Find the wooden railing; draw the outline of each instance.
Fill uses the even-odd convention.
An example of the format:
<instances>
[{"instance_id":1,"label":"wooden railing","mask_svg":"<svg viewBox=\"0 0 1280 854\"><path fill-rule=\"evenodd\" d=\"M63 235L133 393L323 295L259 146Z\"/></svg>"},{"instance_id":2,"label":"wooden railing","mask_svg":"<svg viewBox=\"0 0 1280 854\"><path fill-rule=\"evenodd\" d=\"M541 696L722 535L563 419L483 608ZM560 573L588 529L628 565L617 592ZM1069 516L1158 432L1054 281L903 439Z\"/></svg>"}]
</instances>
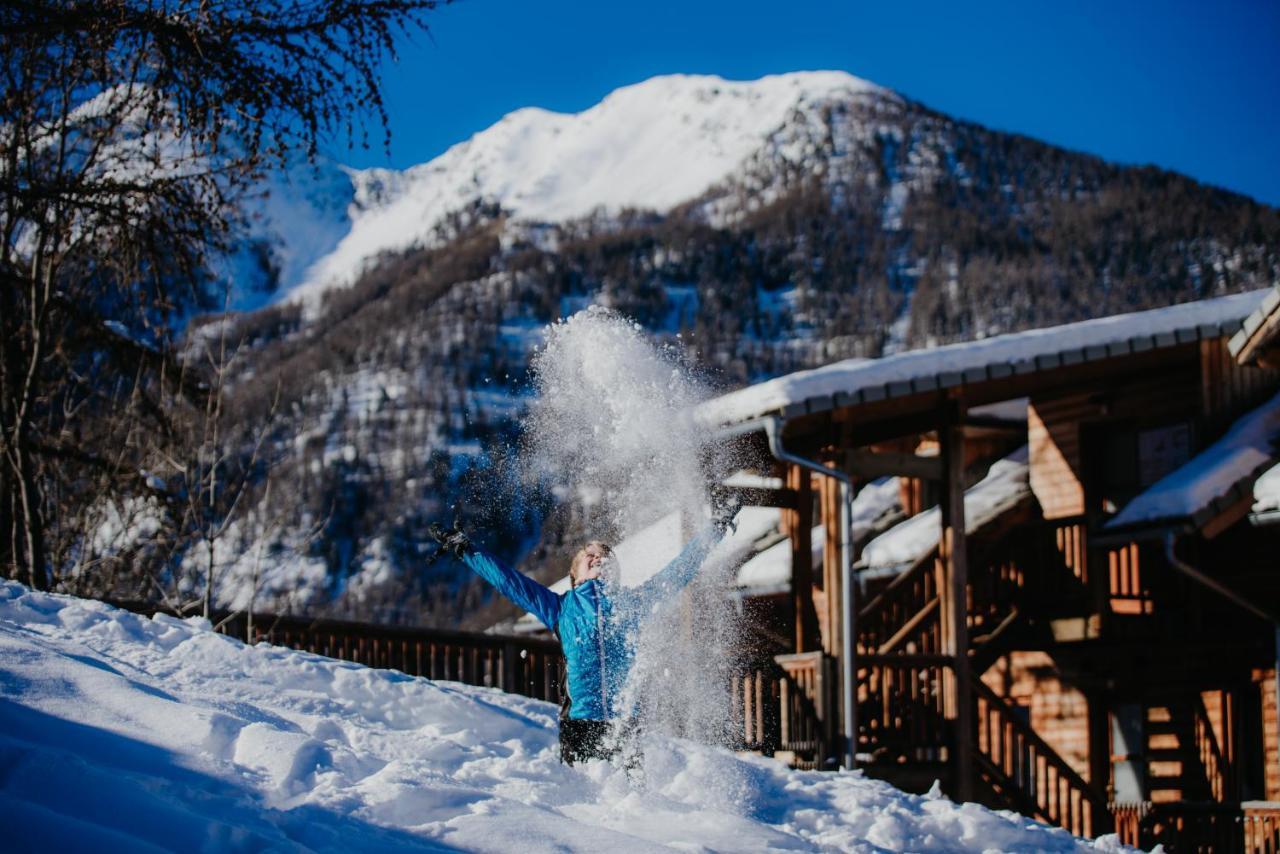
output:
<instances>
[{"instance_id":1,"label":"wooden railing","mask_svg":"<svg viewBox=\"0 0 1280 854\"><path fill-rule=\"evenodd\" d=\"M1192 708L1193 730L1192 735L1196 752L1208 787L1208 793L1213 801L1220 802L1239 796L1236 790L1233 765L1229 760L1219 742L1206 708L1201 698L1197 697Z\"/></svg>"},{"instance_id":2,"label":"wooden railing","mask_svg":"<svg viewBox=\"0 0 1280 854\"><path fill-rule=\"evenodd\" d=\"M770 755L783 751L795 767L805 769L824 768L835 751L835 697L833 679L833 659L820 652L783 655L758 662L743 669L731 679L731 726L738 739L735 747Z\"/></svg>"},{"instance_id":3,"label":"wooden railing","mask_svg":"<svg viewBox=\"0 0 1280 854\"><path fill-rule=\"evenodd\" d=\"M1179 801L1166 803L1118 804L1110 805L1117 835L1122 843L1148 850L1160 844L1171 854L1190 852L1213 854L1219 852L1264 851L1268 849L1247 846L1245 840L1248 832L1241 804L1229 804Z\"/></svg>"},{"instance_id":4,"label":"wooden railing","mask_svg":"<svg viewBox=\"0 0 1280 854\"><path fill-rule=\"evenodd\" d=\"M1123 844L1146 849L1161 845L1171 854L1186 852L1243 852L1247 854L1280 854L1280 802L1259 801L1239 803L1179 802L1166 803L1112 804L1111 808L1115 821L1115 831Z\"/></svg>"},{"instance_id":5,"label":"wooden railing","mask_svg":"<svg viewBox=\"0 0 1280 854\"><path fill-rule=\"evenodd\" d=\"M1057 554L1063 565L1079 583L1087 584L1089 580L1087 550L1086 522L1083 516L1055 519L1047 523L1053 531L1053 539Z\"/></svg>"},{"instance_id":6,"label":"wooden railing","mask_svg":"<svg viewBox=\"0 0 1280 854\"><path fill-rule=\"evenodd\" d=\"M1109 599L1111 611L1120 614L1147 614L1152 612L1154 604L1148 591L1143 585L1140 568L1140 551L1137 543L1127 543L1104 550L1109 574Z\"/></svg>"},{"instance_id":7,"label":"wooden railing","mask_svg":"<svg viewBox=\"0 0 1280 854\"><path fill-rule=\"evenodd\" d=\"M993 659L983 658L981 649L1008 631L1017 617L1022 603L1028 565L1027 551L1017 538L1000 543L994 551L981 557L977 564L978 572L971 574L968 592L968 621L971 651L988 663Z\"/></svg>"},{"instance_id":8,"label":"wooden railing","mask_svg":"<svg viewBox=\"0 0 1280 854\"><path fill-rule=\"evenodd\" d=\"M914 647L909 652L917 654L935 654L939 652L941 639L938 630L938 609L939 601L936 576L933 558L928 558L902 573L860 610L856 619L858 647L862 653L882 655L902 649L912 640Z\"/></svg>"},{"instance_id":9,"label":"wooden railing","mask_svg":"<svg viewBox=\"0 0 1280 854\"><path fill-rule=\"evenodd\" d=\"M1244 850L1250 854L1280 854L1280 802L1252 801L1241 804L1244 845Z\"/></svg>"},{"instance_id":10,"label":"wooden railing","mask_svg":"<svg viewBox=\"0 0 1280 854\"><path fill-rule=\"evenodd\" d=\"M1104 797L1087 782L1004 701L980 680L973 679L973 689L976 702L977 749L975 756L989 783L1018 810L1065 828L1077 835L1094 836L1106 825L1107 804Z\"/></svg>"},{"instance_id":11,"label":"wooden railing","mask_svg":"<svg viewBox=\"0 0 1280 854\"><path fill-rule=\"evenodd\" d=\"M770 659L743 668L731 677L730 724L739 749L774 755L781 739L778 730L779 684L782 674L778 665Z\"/></svg>"},{"instance_id":12,"label":"wooden railing","mask_svg":"<svg viewBox=\"0 0 1280 854\"><path fill-rule=\"evenodd\" d=\"M219 632L253 643L265 642L379 668L400 670L406 674L493 688L553 702L559 702L562 660L559 642L552 640L411 627L396 627L355 622L293 616L253 614L252 625L244 612L216 612L211 619ZM168 611L153 604L114 602L118 606L149 615Z\"/></svg>"},{"instance_id":13,"label":"wooden railing","mask_svg":"<svg viewBox=\"0 0 1280 854\"><path fill-rule=\"evenodd\" d=\"M953 727L946 714L947 671L952 667L951 658L939 655L864 655L857 660L859 740L858 752L871 755L874 761L946 762L950 754Z\"/></svg>"},{"instance_id":14,"label":"wooden railing","mask_svg":"<svg viewBox=\"0 0 1280 854\"><path fill-rule=\"evenodd\" d=\"M822 768L836 753L836 702L833 659L819 651L777 656L775 660L781 670L780 689L779 749L791 753L795 767L807 769Z\"/></svg>"}]
</instances>

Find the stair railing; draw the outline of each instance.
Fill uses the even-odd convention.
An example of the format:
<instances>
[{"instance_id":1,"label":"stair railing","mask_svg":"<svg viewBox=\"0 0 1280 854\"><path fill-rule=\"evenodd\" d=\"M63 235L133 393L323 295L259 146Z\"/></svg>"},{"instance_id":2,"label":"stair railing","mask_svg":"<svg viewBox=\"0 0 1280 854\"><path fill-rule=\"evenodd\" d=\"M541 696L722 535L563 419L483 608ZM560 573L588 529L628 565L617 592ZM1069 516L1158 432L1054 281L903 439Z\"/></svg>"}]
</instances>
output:
<instances>
[{"instance_id":1,"label":"stair railing","mask_svg":"<svg viewBox=\"0 0 1280 854\"><path fill-rule=\"evenodd\" d=\"M911 651L918 654L934 654L939 652L941 640L938 631L937 609L939 602L933 556L930 556L903 572L859 610L856 621L858 646L861 654L883 655L902 648L908 639L915 639L918 647Z\"/></svg>"},{"instance_id":2,"label":"stair railing","mask_svg":"<svg viewBox=\"0 0 1280 854\"><path fill-rule=\"evenodd\" d=\"M1208 786L1209 793L1213 801L1222 802L1236 797L1231 764L1220 745L1202 699L1197 697L1192 709L1194 746Z\"/></svg>"},{"instance_id":3,"label":"stair railing","mask_svg":"<svg viewBox=\"0 0 1280 854\"><path fill-rule=\"evenodd\" d=\"M823 768L836 751L836 709L834 659L818 651L775 656L775 660L781 671L779 686L780 697L779 749L792 753L794 767L805 769Z\"/></svg>"},{"instance_id":4,"label":"stair railing","mask_svg":"<svg viewBox=\"0 0 1280 854\"><path fill-rule=\"evenodd\" d=\"M1018 810L1062 827L1077 835L1091 837L1102 831L1108 823L1109 813L1105 797L1076 771L1021 718L1012 707L976 677L972 686L976 702L977 748L975 756L989 783Z\"/></svg>"},{"instance_id":5,"label":"stair railing","mask_svg":"<svg viewBox=\"0 0 1280 854\"><path fill-rule=\"evenodd\" d=\"M871 755L875 761L936 763L949 761L955 726L947 717L947 672L954 664L949 656L896 653L889 655L865 655L858 658L859 752Z\"/></svg>"}]
</instances>

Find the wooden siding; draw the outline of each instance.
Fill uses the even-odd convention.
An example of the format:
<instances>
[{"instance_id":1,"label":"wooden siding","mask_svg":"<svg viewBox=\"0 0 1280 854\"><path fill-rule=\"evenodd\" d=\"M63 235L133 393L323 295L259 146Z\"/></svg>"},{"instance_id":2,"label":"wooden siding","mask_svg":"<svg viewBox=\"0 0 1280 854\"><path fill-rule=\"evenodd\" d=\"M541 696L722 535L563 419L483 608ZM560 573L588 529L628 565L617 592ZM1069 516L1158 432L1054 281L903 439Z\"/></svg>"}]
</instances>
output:
<instances>
[{"instance_id":1,"label":"wooden siding","mask_svg":"<svg viewBox=\"0 0 1280 854\"><path fill-rule=\"evenodd\" d=\"M1264 777L1265 799L1269 801L1280 801L1280 717L1278 717L1277 703L1276 668L1256 671L1255 678L1261 693L1262 721L1264 748Z\"/></svg>"},{"instance_id":2,"label":"wooden siding","mask_svg":"<svg viewBox=\"0 0 1280 854\"><path fill-rule=\"evenodd\" d=\"M1053 660L1047 653L1036 651L1017 651L1002 657L982 677L983 682L1004 700L1027 709L1031 726L1070 766L1086 780L1090 781L1088 702L1086 696L1076 688L1063 682Z\"/></svg>"},{"instance_id":3,"label":"wooden siding","mask_svg":"<svg viewBox=\"0 0 1280 854\"><path fill-rule=\"evenodd\" d=\"M1051 520L1085 514L1085 501L1081 463L1079 421L1095 414L1097 407L1090 402L1087 394L1077 394L1044 401L1033 401L1029 407L1028 433L1031 488L1042 508L1045 519Z\"/></svg>"},{"instance_id":4,"label":"wooden siding","mask_svg":"<svg viewBox=\"0 0 1280 854\"><path fill-rule=\"evenodd\" d=\"M1219 433L1243 413L1274 393L1280 378L1280 371L1254 365L1241 365L1231 355L1224 338L1200 341L1201 385L1201 403L1207 430L1213 434Z\"/></svg>"},{"instance_id":5,"label":"wooden siding","mask_svg":"<svg viewBox=\"0 0 1280 854\"><path fill-rule=\"evenodd\" d=\"M1119 377L1111 382L1052 396L1030 398L1028 432L1031 487L1049 520L1086 513L1085 468L1082 446L1082 425L1126 421L1137 427L1158 425L1181 419L1196 419L1201 411L1199 363L1180 358L1141 376Z\"/></svg>"}]
</instances>

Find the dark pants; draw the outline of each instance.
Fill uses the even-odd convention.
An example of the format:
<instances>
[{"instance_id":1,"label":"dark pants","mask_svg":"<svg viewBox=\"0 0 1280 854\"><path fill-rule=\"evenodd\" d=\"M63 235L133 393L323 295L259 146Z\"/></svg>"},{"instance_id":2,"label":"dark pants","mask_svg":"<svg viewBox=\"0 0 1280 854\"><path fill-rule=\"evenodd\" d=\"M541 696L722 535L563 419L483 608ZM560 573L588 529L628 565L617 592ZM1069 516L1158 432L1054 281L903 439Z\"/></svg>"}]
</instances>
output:
<instances>
[{"instance_id":1,"label":"dark pants","mask_svg":"<svg viewBox=\"0 0 1280 854\"><path fill-rule=\"evenodd\" d=\"M625 767L631 769L639 764L638 743L638 726L635 720L612 721L567 719L561 719L559 736L562 762L571 766L577 763L593 759L612 761L621 758Z\"/></svg>"}]
</instances>

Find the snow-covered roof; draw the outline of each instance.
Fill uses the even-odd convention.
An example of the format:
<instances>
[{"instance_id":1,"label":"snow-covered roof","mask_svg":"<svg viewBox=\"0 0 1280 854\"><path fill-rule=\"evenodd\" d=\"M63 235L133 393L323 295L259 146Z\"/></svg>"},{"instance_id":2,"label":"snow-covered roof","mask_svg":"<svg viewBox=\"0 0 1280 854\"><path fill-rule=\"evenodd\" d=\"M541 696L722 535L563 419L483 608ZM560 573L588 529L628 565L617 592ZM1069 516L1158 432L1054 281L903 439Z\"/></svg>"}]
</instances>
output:
<instances>
[{"instance_id":1,"label":"snow-covered roof","mask_svg":"<svg viewBox=\"0 0 1280 854\"><path fill-rule=\"evenodd\" d=\"M859 568L869 575L896 573L911 567L927 556L937 547L941 533L941 512L936 506L902 522L874 539L863 550ZM994 464L984 478L964 493L966 533L973 533L1029 498L1031 494L1028 478L1028 449L1026 445Z\"/></svg>"},{"instance_id":2,"label":"snow-covered roof","mask_svg":"<svg viewBox=\"0 0 1280 854\"><path fill-rule=\"evenodd\" d=\"M792 570L792 544L790 538L782 538L744 563L738 570L736 581L737 587L756 595L789 592ZM821 564L825 543L825 526L820 525L811 530L812 567Z\"/></svg>"},{"instance_id":3,"label":"snow-covered roof","mask_svg":"<svg viewBox=\"0 0 1280 854\"><path fill-rule=\"evenodd\" d=\"M886 525L900 510L900 480L896 477L884 477L868 483L855 496L852 509L852 533L855 541L860 541ZM752 557L739 568L736 586L754 595L763 595L790 590L791 570L791 540L784 538ZM821 563L825 549L826 530L824 525L818 525L811 530L811 544L814 567Z\"/></svg>"},{"instance_id":4,"label":"snow-covered roof","mask_svg":"<svg viewBox=\"0 0 1280 854\"><path fill-rule=\"evenodd\" d=\"M1020 332L922 350L908 351L877 359L854 359L795 373L732 392L702 404L697 413L698 420L710 427L728 426L773 413L789 417L840 407L991 380L1184 344L1231 334L1273 291L1265 289L1145 311Z\"/></svg>"},{"instance_id":5,"label":"snow-covered roof","mask_svg":"<svg viewBox=\"0 0 1280 854\"><path fill-rule=\"evenodd\" d=\"M1280 333L1280 284L1276 284L1265 297L1259 306L1244 319L1240 328L1227 343L1232 356L1249 361L1257 350L1265 346Z\"/></svg>"},{"instance_id":6,"label":"snow-covered roof","mask_svg":"<svg viewBox=\"0 0 1280 854\"><path fill-rule=\"evenodd\" d=\"M966 414L967 418L974 419L1026 424L1028 420L1029 406L1029 398L1021 397L970 408Z\"/></svg>"},{"instance_id":7,"label":"snow-covered roof","mask_svg":"<svg viewBox=\"0 0 1280 854\"><path fill-rule=\"evenodd\" d=\"M1280 514L1280 463L1269 469L1255 481L1253 488L1254 502L1251 511L1256 515L1269 514Z\"/></svg>"},{"instance_id":8,"label":"snow-covered roof","mask_svg":"<svg viewBox=\"0 0 1280 854\"><path fill-rule=\"evenodd\" d=\"M1238 420L1223 437L1183 465L1159 480L1129 502L1105 527L1110 531L1143 527L1182 525L1200 526L1227 508L1250 495L1259 476L1273 466L1280 455L1280 393Z\"/></svg>"}]
</instances>

